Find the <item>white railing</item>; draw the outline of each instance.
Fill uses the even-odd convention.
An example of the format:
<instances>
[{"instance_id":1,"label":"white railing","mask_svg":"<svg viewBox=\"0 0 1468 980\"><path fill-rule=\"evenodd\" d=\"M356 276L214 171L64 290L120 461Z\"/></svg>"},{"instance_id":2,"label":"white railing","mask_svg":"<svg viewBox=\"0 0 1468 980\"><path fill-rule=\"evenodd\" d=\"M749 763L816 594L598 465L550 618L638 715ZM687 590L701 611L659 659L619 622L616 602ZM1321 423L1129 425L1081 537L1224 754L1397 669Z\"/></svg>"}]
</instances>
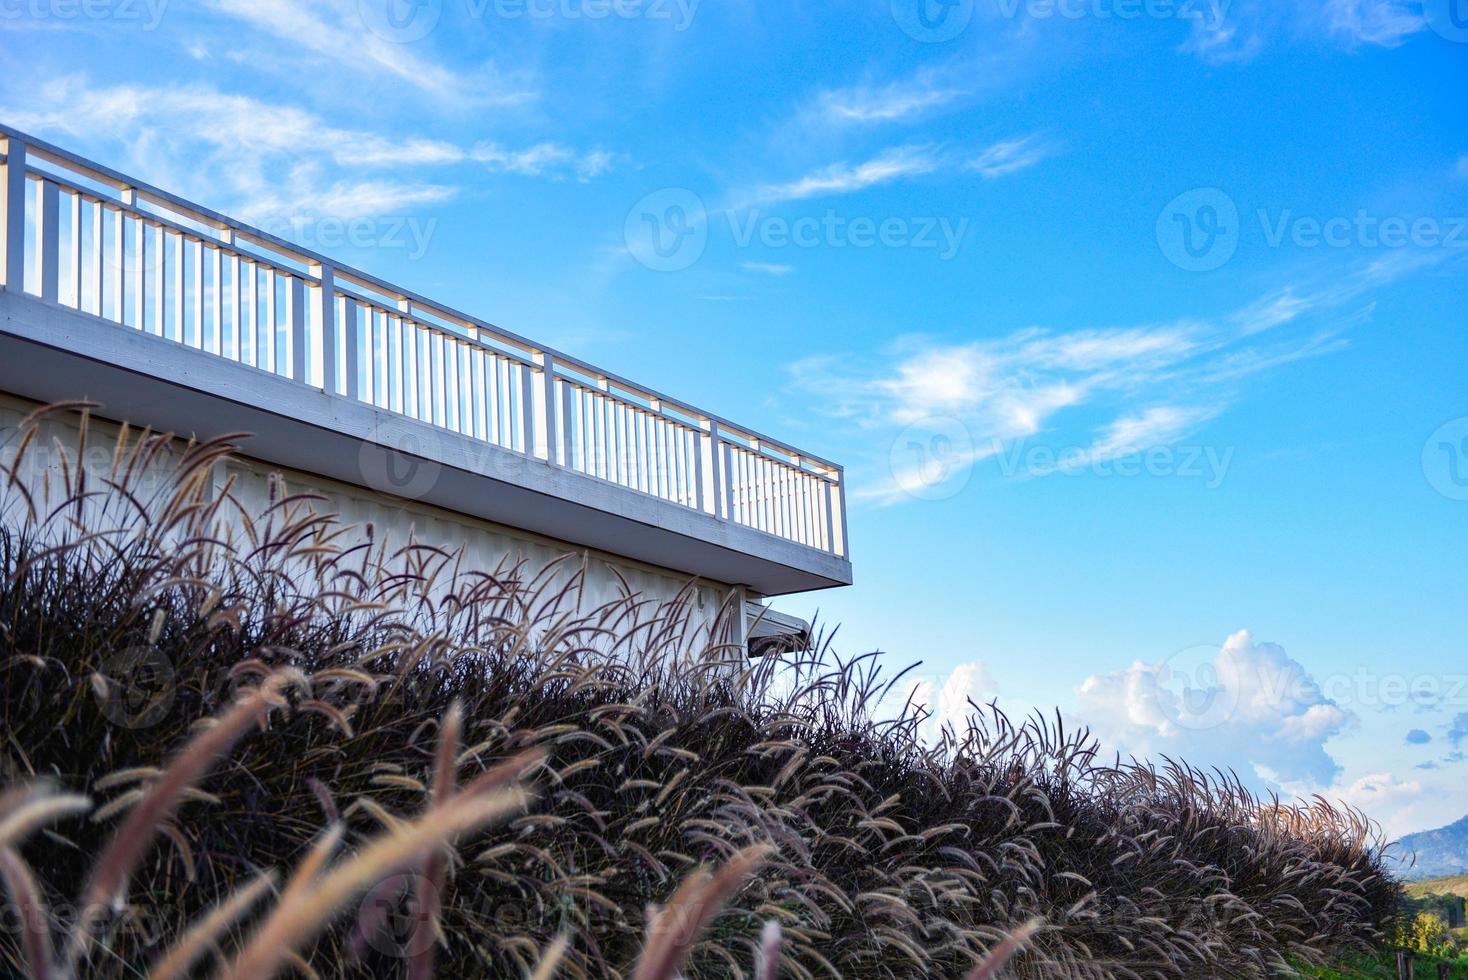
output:
<instances>
[{"instance_id":1,"label":"white railing","mask_svg":"<svg viewBox=\"0 0 1468 980\"><path fill-rule=\"evenodd\" d=\"M375 278L2 126L6 146L3 197L4 286L251 367L411 418L830 554L847 555L843 471L837 466Z\"/></svg>"}]
</instances>

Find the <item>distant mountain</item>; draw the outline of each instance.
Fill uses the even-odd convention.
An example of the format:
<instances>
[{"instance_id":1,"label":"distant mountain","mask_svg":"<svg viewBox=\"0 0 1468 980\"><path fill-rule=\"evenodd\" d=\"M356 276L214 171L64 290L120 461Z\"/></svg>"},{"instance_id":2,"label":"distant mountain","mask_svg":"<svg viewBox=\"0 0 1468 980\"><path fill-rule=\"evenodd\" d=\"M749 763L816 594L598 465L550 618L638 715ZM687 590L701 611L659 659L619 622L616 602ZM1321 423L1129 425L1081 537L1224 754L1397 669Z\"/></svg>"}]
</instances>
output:
<instances>
[{"instance_id":1,"label":"distant mountain","mask_svg":"<svg viewBox=\"0 0 1468 980\"><path fill-rule=\"evenodd\" d=\"M1409 880L1436 878L1468 873L1468 816L1446 827L1408 835L1402 838L1397 854L1403 861L1402 876ZM1409 866L1412 853L1416 854L1416 864Z\"/></svg>"}]
</instances>

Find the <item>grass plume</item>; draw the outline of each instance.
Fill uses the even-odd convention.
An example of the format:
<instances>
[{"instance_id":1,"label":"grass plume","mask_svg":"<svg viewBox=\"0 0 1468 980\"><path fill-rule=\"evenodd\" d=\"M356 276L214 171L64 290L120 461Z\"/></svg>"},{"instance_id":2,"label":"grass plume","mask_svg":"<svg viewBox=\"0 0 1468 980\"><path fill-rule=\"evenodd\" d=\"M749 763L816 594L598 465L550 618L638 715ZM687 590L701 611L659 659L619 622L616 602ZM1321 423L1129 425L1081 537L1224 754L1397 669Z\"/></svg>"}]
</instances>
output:
<instances>
[{"instance_id":1,"label":"grass plume","mask_svg":"<svg viewBox=\"0 0 1468 980\"><path fill-rule=\"evenodd\" d=\"M1297 806L1255 796L1229 774L1105 759L1089 734L1042 716L1017 721L985 708L933 745L920 739L921 713L875 711L897 682L874 654L844 657L828 645L755 662L693 628L693 589L672 603L651 603L631 592L599 604L588 597L581 554L541 567L468 568L458 553L339 522L325 502L276 482L269 507L252 512L230 490L227 440L189 446L153 433L129 431L100 473L72 459L47 486L19 476L40 418L15 434L0 482L0 838L31 871L34 895L17 904L58 909L83 892L107 914L79 932L86 978L134 978L164 950L175 976L214 955L238 976L259 976L293 963L323 976L611 976L914 977L1137 978L1266 977L1291 957L1314 961L1379 940L1390 927L1399 887L1383 869L1381 839L1363 815L1318 801ZM27 975L38 954L23 935L0 934L0 972ZM260 883L271 868L288 877L278 897ZM93 800L107 820L78 819ZM56 914L46 941L69 933Z\"/></svg>"}]
</instances>

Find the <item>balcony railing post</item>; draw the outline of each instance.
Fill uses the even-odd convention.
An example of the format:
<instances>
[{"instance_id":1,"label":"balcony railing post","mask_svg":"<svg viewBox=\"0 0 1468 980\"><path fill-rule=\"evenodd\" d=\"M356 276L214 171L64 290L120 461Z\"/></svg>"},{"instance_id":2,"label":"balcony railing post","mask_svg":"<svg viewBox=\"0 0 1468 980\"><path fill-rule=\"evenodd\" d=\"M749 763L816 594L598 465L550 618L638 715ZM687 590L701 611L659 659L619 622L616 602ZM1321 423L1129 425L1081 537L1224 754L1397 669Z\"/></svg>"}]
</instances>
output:
<instances>
[{"instance_id":1,"label":"balcony railing post","mask_svg":"<svg viewBox=\"0 0 1468 980\"><path fill-rule=\"evenodd\" d=\"M19 293L24 290L25 254L26 147L24 142L12 135L6 138L7 154L4 190L0 206L3 210L3 240L0 245L4 257L0 267L3 272L6 289Z\"/></svg>"},{"instance_id":2,"label":"balcony railing post","mask_svg":"<svg viewBox=\"0 0 1468 980\"><path fill-rule=\"evenodd\" d=\"M59 188L55 183L43 180L37 244L40 285L40 294L43 300L55 303L59 301L59 261L60 253L59 230Z\"/></svg>"},{"instance_id":3,"label":"balcony railing post","mask_svg":"<svg viewBox=\"0 0 1468 980\"><path fill-rule=\"evenodd\" d=\"M316 266L313 271L319 282L314 294L314 313L315 329L319 330L321 339L320 353L322 368L322 390L328 394L341 394L337 361L336 301L333 267L323 263Z\"/></svg>"},{"instance_id":4,"label":"balcony railing post","mask_svg":"<svg viewBox=\"0 0 1468 980\"><path fill-rule=\"evenodd\" d=\"M716 428L712 420L705 419L698 425L703 431L699 435L699 510L714 516L719 516L719 499L718 495L719 477L718 462L713 455L713 432Z\"/></svg>"},{"instance_id":5,"label":"balcony railing post","mask_svg":"<svg viewBox=\"0 0 1468 980\"><path fill-rule=\"evenodd\" d=\"M344 295L340 297L342 302L342 319L344 331L343 368L343 393L348 399L357 400L360 396L358 370L359 355L358 314L356 301L348 296Z\"/></svg>"},{"instance_id":6,"label":"balcony railing post","mask_svg":"<svg viewBox=\"0 0 1468 980\"><path fill-rule=\"evenodd\" d=\"M839 503L833 490L833 483L828 479L822 481L824 492L825 529L825 549L832 553L837 553L835 533L835 508Z\"/></svg>"},{"instance_id":7,"label":"balcony railing post","mask_svg":"<svg viewBox=\"0 0 1468 980\"><path fill-rule=\"evenodd\" d=\"M832 553L842 557L849 557L847 544L848 538L847 515L845 500L845 484L844 469L838 467L835 472L836 480L836 494L840 517L840 537L839 546L833 542Z\"/></svg>"},{"instance_id":8,"label":"balcony railing post","mask_svg":"<svg viewBox=\"0 0 1468 980\"><path fill-rule=\"evenodd\" d=\"M309 359L308 355L309 347L308 314L306 302L306 282L299 276L293 275L290 279L290 284L288 292L289 314L288 321L291 334L291 378L300 383L310 383L311 379Z\"/></svg>"},{"instance_id":9,"label":"balcony railing post","mask_svg":"<svg viewBox=\"0 0 1468 980\"><path fill-rule=\"evenodd\" d=\"M557 447L559 443L557 435L555 389L555 364L553 356L548 353L542 353L536 358L541 366L534 392L534 407L535 417L540 420L541 433L536 441L535 454L553 465L557 464Z\"/></svg>"},{"instance_id":10,"label":"balcony railing post","mask_svg":"<svg viewBox=\"0 0 1468 980\"><path fill-rule=\"evenodd\" d=\"M735 496L733 474L733 449L729 443L716 435L720 449L722 485L723 519L732 523L735 519Z\"/></svg>"},{"instance_id":11,"label":"balcony railing post","mask_svg":"<svg viewBox=\"0 0 1468 980\"><path fill-rule=\"evenodd\" d=\"M534 458L537 454L537 431L540 427L537 422L539 415L535 407L538 400L536 373L526 364L521 364L520 396L517 408L521 415L520 419L522 435L521 451L527 456Z\"/></svg>"}]
</instances>

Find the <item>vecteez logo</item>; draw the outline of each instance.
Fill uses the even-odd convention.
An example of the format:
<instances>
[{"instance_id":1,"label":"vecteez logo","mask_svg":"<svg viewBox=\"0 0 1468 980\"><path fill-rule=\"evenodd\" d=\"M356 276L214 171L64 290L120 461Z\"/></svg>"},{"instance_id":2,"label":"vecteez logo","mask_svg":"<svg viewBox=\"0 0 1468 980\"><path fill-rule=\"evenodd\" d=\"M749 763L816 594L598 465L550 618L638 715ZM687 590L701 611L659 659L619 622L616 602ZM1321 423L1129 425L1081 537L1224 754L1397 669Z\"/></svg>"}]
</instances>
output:
<instances>
[{"instance_id":1,"label":"vecteez logo","mask_svg":"<svg viewBox=\"0 0 1468 980\"><path fill-rule=\"evenodd\" d=\"M910 424L893 440L889 455L889 464L894 488L902 494L918 500L937 501L950 499L961 493L969 484L976 456L974 439L968 427L954 417L930 416Z\"/></svg>"},{"instance_id":2,"label":"vecteez logo","mask_svg":"<svg viewBox=\"0 0 1468 980\"><path fill-rule=\"evenodd\" d=\"M1167 204L1157 220L1156 239L1164 255L1173 264L1187 271L1204 272L1216 270L1231 260L1239 247L1241 227L1237 206L1231 197L1218 188L1198 188L1180 195Z\"/></svg>"},{"instance_id":3,"label":"vecteez logo","mask_svg":"<svg viewBox=\"0 0 1468 980\"><path fill-rule=\"evenodd\" d=\"M1468 417L1451 420L1435 431L1424 444L1422 458L1423 471L1429 483L1436 492L1451 500L1468 501Z\"/></svg>"},{"instance_id":4,"label":"vecteez logo","mask_svg":"<svg viewBox=\"0 0 1468 980\"><path fill-rule=\"evenodd\" d=\"M967 29L974 16L974 0L891 0L892 17L905 33L921 43L940 43L953 40Z\"/></svg>"},{"instance_id":5,"label":"vecteez logo","mask_svg":"<svg viewBox=\"0 0 1468 980\"><path fill-rule=\"evenodd\" d=\"M1468 215L1377 215L1363 208L1331 214L1299 213L1292 207L1255 209L1251 213L1258 224L1257 234L1250 229L1250 242L1266 248L1390 250L1468 249ZM1210 187L1193 189L1177 196L1163 208L1156 221L1156 240L1164 256L1177 267L1189 272L1211 272L1230 262L1240 247L1245 229L1237 202L1222 190Z\"/></svg>"},{"instance_id":6,"label":"vecteez logo","mask_svg":"<svg viewBox=\"0 0 1468 980\"><path fill-rule=\"evenodd\" d=\"M702 199L692 191L681 188L667 188L647 195L638 201L627 214L624 229L624 239L629 252L640 264L653 271L674 272L686 270L699 261L707 247L709 230L708 211Z\"/></svg>"},{"instance_id":7,"label":"vecteez logo","mask_svg":"<svg viewBox=\"0 0 1468 980\"><path fill-rule=\"evenodd\" d=\"M1200 644L1178 651L1160 665L1154 676L1155 687L1151 692L1154 707L1164 719L1179 730L1196 732L1213 730L1229 722L1239 708L1247 667L1235 653L1226 648L1221 652L1216 645Z\"/></svg>"},{"instance_id":8,"label":"vecteez logo","mask_svg":"<svg viewBox=\"0 0 1468 980\"><path fill-rule=\"evenodd\" d=\"M134 731L149 728L165 719L175 700L177 684L173 665L169 658L153 646L133 646L125 649L107 658L93 677L92 689L99 708L105 717L114 724Z\"/></svg>"},{"instance_id":9,"label":"vecteez logo","mask_svg":"<svg viewBox=\"0 0 1468 980\"><path fill-rule=\"evenodd\" d=\"M444 441L430 424L383 414L371 436L363 441L359 452L359 471L368 487L384 494L407 500L421 500L435 488L441 475L445 446Z\"/></svg>"},{"instance_id":10,"label":"vecteez logo","mask_svg":"<svg viewBox=\"0 0 1468 980\"><path fill-rule=\"evenodd\" d=\"M434 30L442 16L442 0L358 0L359 15L364 25L375 35L393 43L410 43L422 39Z\"/></svg>"},{"instance_id":11,"label":"vecteez logo","mask_svg":"<svg viewBox=\"0 0 1468 980\"><path fill-rule=\"evenodd\" d=\"M1468 43L1468 0L1423 0L1422 8L1424 17L1430 28L1440 36L1449 41L1462 44Z\"/></svg>"}]
</instances>

